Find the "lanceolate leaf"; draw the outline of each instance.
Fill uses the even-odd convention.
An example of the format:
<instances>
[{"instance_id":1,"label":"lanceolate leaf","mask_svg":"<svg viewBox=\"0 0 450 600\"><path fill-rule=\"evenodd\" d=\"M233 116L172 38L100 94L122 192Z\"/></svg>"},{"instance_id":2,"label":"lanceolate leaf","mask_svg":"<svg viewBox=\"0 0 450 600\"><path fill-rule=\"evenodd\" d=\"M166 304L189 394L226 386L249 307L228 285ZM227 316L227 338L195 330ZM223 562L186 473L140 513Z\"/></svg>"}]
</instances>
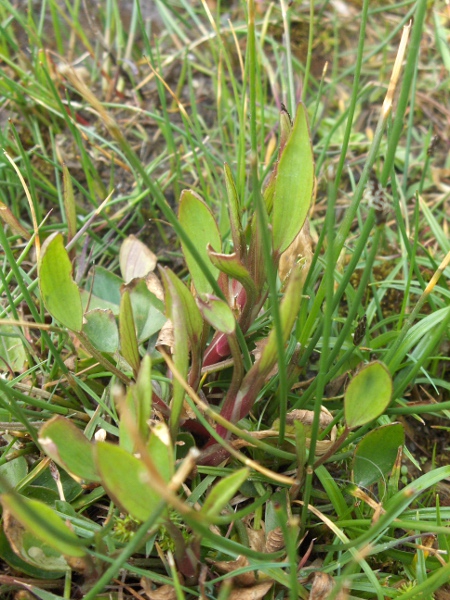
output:
<instances>
[{"instance_id":1,"label":"lanceolate leaf","mask_svg":"<svg viewBox=\"0 0 450 600\"><path fill-rule=\"evenodd\" d=\"M39 283L42 299L46 308L54 318L69 329L78 332L82 329L83 313L80 292L72 277L72 266L63 242L63 236L59 233L54 233L43 243L39 267Z\"/></svg>"},{"instance_id":2,"label":"lanceolate leaf","mask_svg":"<svg viewBox=\"0 0 450 600\"><path fill-rule=\"evenodd\" d=\"M166 290L165 299L166 297L167 316L172 320L174 335L174 362L182 377L186 378L188 370L188 354L190 341L193 362L192 369L200 369L199 359L200 355L200 340L203 327L203 321L199 310L191 294L184 284L180 281L169 268L161 271ZM185 391L180 382L174 378L173 385L173 398L171 407L172 411L170 423L172 434L176 432L181 413Z\"/></svg>"},{"instance_id":3,"label":"lanceolate leaf","mask_svg":"<svg viewBox=\"0 0 450 600\"><path fill-rule=\"evenodd\" d=\"M221 240L219 230L213 215L211 211L204 201L196 194L192 191L188 190L184 190L181 195L179 213L179 221L184 230L188 232L195 247L202 258L205 265L208 270L215 279L218 275L218 271L211 263L208 257L207 248L209 243L216 252L221 252ZM193 283L198 293L211 293L212 289L201 267L187 249L182 242L182 248Z\"/></svg>"},{"instance_id":4,"label":"lanceolate leaf","mask_svg":"<svg viewBox=\"0 0 450 600\"><path fill-rule=\"evenodd\" d=\"M76 205L70 172L65 164L62 165L63 177L63 200L68 229L68 241L72 240L77 231L76 212Z\"/></svg>"},{"instance_id":5,"label":"lanceolate leaf","mask_svg":"<svg viewBox=\"0 0 450 600\"><path fill-rule=\"evenodd\" d=\"M301 229L306 218L310 206L314 184L314 165L312 148L307 120L307 113L304 104L298 104L297 112L291 133L282 152L278 166L274 189L272 222L273 230L273 239L274 249L278 254L284 251L293 241Z\"/></svg>"},{"instance_id":6,"label":"lanceolate leaf","mask_svg":"<svg viewBox=\"0 0 450 600\"><path fill-rule=\"evenodd\" d=\"M142 461L133 456L123 449L107 442L99 442L96 446L96 463L103 485L114 502L135 518L141 521L147 520L159 504L160 498L146 482L148 478L147 471Z\"/></svg>"},{"instance_id":7,"label":"lanceolate leaf","mask_svg":"<svg viewBox=\"0 0 450 600\"><path fill-rule=\"evenodd\" d=\"M225 178L228 197L228 201L230 224L234 247L237 257L242 260L245 260L246 252L246 243L244 234L242 229L241 218L241 212L239 200L235 184L230 167L226 162L224 168Z\"/></svg>"},{"instance_id":8,"label":"lanceolate leaf","mask_svg":"<svg viewBox=\"0 0 450 600\"><path fill-rule=\"evenodd\" d=\"M135 324L130 296L128 290L125 290L123 294L120 306L119 321L120 346L122 355L132 368L135 376L136 376L139 370L140 362L140 358Z\"/></svg>"},{"instance_id":9,"label":"lanceolate leaf","mask_svg":"<svg viewBox=\"0 0 450 600\"><path fill-rule=\"evenodd\" d=\"M61 416L55 416L44 424L40 430L39 435L39 441L45 453L56 463L76 479L89 482L98 482L100 480L95 467L92 453L93 447L91 443L80 430L78 427L69 420Z\"/></svg>"},{"instance_id":10,"label":"lanceolate leaf","mask_svg":"<svg viewBox=\"0 0 450 600\"><path fill-rule=\"evenodd\" d=\"M209 519L218 515L220 512L233 497L239 489L248 478L249 474L249 469L243 468L224 478L215 485L207 497L203 506L201 512L205 517L205 519Z\"/></svg>"}]
</instances>

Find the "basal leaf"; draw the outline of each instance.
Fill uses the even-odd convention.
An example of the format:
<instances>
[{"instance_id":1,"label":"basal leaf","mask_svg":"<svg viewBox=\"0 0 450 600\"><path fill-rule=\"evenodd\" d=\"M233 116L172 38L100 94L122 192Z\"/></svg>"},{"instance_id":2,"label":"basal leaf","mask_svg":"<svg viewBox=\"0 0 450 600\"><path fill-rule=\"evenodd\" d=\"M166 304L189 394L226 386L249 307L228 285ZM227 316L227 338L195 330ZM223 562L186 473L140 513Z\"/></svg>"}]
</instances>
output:
<instances>
[{"instance_id":1,"label":"basal leaf","mask_svg":"<svg viewBox=\"0 0 450 600\"><path fill-rule=\"evenodd\" d=\"M89 441L78 427L68 419L61 416L55 416L44 424L40 430L39 435L39 441L46 454L73 477L79 481L96 482L100 481L95 465L93 457L93 444Z\"/></svg>"},{"instance_id":2,"label":"basal leaf","mask_svg":"<svg viewBox=\"0 0 450 600\"><path fill-rule=\"evenodd\" d=\"M353 480L356 485L364 488L387 476L391 472L398 454L398 448L403 446L405 438L403 426L399 423L393 423L370 431L358 444L355 450L353 461Z\"/></svg>"},{"instance_id":3,"label":"basal leaf","mask_svg":"<svg viewBox=\"0 0 450 600\"><path fill-rule=\"evenodd\" d=\"M201 512L205 517L206 520L217 516L226 505L234 496L244 482L248 479L249 473L249 468L243 468L222 479L213 487L206 499L202 507Z\"/></svg>"},{"instance_id":4,"label":"basal leaf","mask_svg":"<svg viewBox=\"0 0 450 600\"><path fill-rule=\"evenodd\" d=\"M76 536L76 535L52 509L40 501L29 499L14 493L9 493L0 495L0 500L4 510L9 519L12 517L20 523L27 531L31 533L51 548L64 555L76 557L84 557L86 554L83 541ZM51 570L55 570L54 565Z\"/></svg>"},{"instance_id":5,"label":"basal leaf","mask_svg":"<svg viewBox=\"0 0 450 600\"><path fill-rule=\"evenodd\" d=\"M392 394L392 378L387 368L380 362L372 362L360 370L350 382L345 392L344 399L344 410L345 418L348 428L351 429L361 426L375 419L381 415L391 402Z\"/></svg>"},{"instance_id":6,"label":"basal leaf","mask_svg":"<svg viewBox=\"0 0 450 600\"><path fill-rule=\"evenodd\" d=\"M306 109L302 103L297 106L297 114L288 139L282 151L278 166L276 179L274 185L273 208L272 221L274 250L280 255L293 241L301 229L308 213L313 193L314 183L314 162Z\"/></svg>"},{"instance_id":7,"label":"basal leaf","mask_svg":"<svg viewBox=\"0 0 450 600\"><path fill-rule=\"evenodd\" d=\"M122 448L107 442L99 442L96 446L96 461L98 472L101 478L103 485L114 502L135 518L141 521L147 520L155 510L160 501L160 496L149 486L147 470L142 462Z\"/></svg>"},{"instance_id":8,"label":"basal leaf","mask_svg":"<svg viewBox=\"0 0 450 600\"><path fill-rule=\"evenodd\" d=\"M80 292L72 277L72 266L63 242L63 236L59 233L55 233L46 240L42 247L39 268L39 283L42 299L46 308L55 319L72 331L78 332L82 329L83 313Z\"/></svg>"},{"instance_id":9,"label":"basal leaf","mask_svg":"<svg viewBox=\"0 0 450 600\"><path fill-rule=\"evenodd\" d=\"M120 306L119 319L119 333L121 354L132 368L135 375L136 376L139 370L140 362L140 358L135 324L129 290L124 290Z\"/></svg>"},{"instance_id":10,"label":"basal leaf","mask_svg":"<svg viewBox=\"0 0 450 600\"><path fill-rule=\"evenodd\" d=\"M190 190L185 190L181 193L179 212L179 220L184 230L188 233L193 244L203 260L206 267L213 277L217 279L218 271L211 263L208 256L207 249L208 243L217 252L221 252L221 240L219 230L212 212L205 202L194 192ZM182 244L183 253L194 285L198 293L211 293L212 289L202 268L195 259L183 243Z\"/></svg>"},{"instance_id":11,"label":"basal leaf","mask_svg":"<svg viewBox=\"0 0 450 600\"><path fill-rule=\"evenodd\" d=\"M115 317L113 313L110 309L101 309L97 308L88 312L84 315L83 331L88 337L93 346L101 352L114 353L118 350L119 344L119 333Z\"/></svg>"}]
</instances>

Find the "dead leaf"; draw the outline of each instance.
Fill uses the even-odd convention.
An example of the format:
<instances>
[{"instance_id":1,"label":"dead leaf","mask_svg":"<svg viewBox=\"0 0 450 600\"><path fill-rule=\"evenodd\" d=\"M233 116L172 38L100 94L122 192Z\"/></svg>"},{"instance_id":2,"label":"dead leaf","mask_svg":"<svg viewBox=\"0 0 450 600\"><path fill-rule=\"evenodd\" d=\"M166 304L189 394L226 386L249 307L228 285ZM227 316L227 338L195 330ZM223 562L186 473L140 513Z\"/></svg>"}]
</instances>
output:
<instances>
[{"instance_id":1,"label":"dead leaf","mask_svg":"<svg viewBox=\"0 0 450 600\"><path fill-rule=\"evenodd\" d=\"M258 552L262 552L265 546L265 534L263 529L255 530L251 528L247 527L247 536L248 534L250 548Z\"/></svg>"},{"instance_id":2,"label":"dead leaf","mask_svg":"<svg viewBox=\"0 0 450 600\"><path fill-rule=\"evenodd\" d=\"M151 600L176 600L177 596L175 589L173 586L167 584L157 587L153 589L153 585L151 581L147 578L143 577L140 582L146 596Z\"/></svg>"},{"instance_id":3,"label":"dead leaf","mask_svg":"<svg viewBox=\"0 0 450 600\"><path fill-rule=\"evenodd\" d=\"M277 527L267 533L267 537L265 547L265 551L268 553L277 552L285 547L285 542L283 534L281 527Z\"/></svg>"},{"instance_id":4,"label":"dead leaf","mask_svg":"<svg viewBox=\"0 0 450 600\"><path fill-rule=\"evenodd\" d=\"M316 572L311 574L308 580L313 579L313 582L308 600L327 600L328 597L335 584L333 577L323 572ZM335 600L345 600L348 598L348 594L345 589L341 589L335 597Z\"/></svg>"},{"instance_id":5,"label":"dead leaf","mask_svg":"<svg viewBox=\"0 0 450 600\"><path fill-rule=\"evenodd\" d=\"M164 289L162 284L158 276L152 272L147 275L145 279L148 290L156 296L160 301L164 302Z\"/></svg>"},{"instance_id":6,"label":"dead leaf","mask_svg":"<svg viewBox=\"0 0 450 600\"><path fill-rule=\"evenodd\" d=\"M157 257L147 246L137 239L134 235L129 235L123 242L120 249L119 258L121 274L126 284L136 278L142 278L146 276L155 269L157 262Z\"/></svg>"},{"instance_id":7,"label":"dead leaf","mask_svg":"<svg viewBox=\"0 0 450 600\"><path fill-rule=\"evenodd\" d=\"M259 600L265 596L265 595L273 585L273 581L267 581L255 585L251 587L243 588L239 588L233 589L228 598L230 600Z\"/></svg>"},{"instance_id":8,"label":"dead leaf","mask_svg":"<svg viewBox=\"0 0 450 600\"><path fill-rule=\"evenodd\" d=\"M280 280L284 282L289 276L292 269L301 258L305 259L302 267L303 277L303 281L306 279L311 263L313 255L313 241L310 232L309 221L307 218L302 228L290 246L281 254L279 264L279 272Z\"/></svg>"},{"instance_id":9,"label":"dead leaf","mask_svg":"<svg viewBox=\"0 0 450 600\"><path fill-rule=\"evenodd\" d=\"M286 424L291 425L296 421L300 421L303 425L308 426L312 426L314 419L314 411L307 410L303 410L295 409L286 414ZM332 414L325 407L321 407L321 411L319 419L319 426L321 430L325 429L329 425L333 419Z\"/></svg>"},{"instance_id":10,"label":"dead leaf","mask_svg":"<svg viewBox=\"0 0 450 600\"><path fill-rule=\"evenodd\" d=\"M264 349L268 342L268 338L263 338L255 342L255 349L251 352L255 358L255 362L259 360ZM278 366L276 363L266 377L266 381L272 378L278 371Z\"/></svg>"},{"instance_id":11,"label":"dead leaf","mask_svg":"<svg viewBox=\"0 0 450 600\"><path fill-rule=\"evenodd\" d=\"M223 574L231 573L236 570L249 565L248 559L241 554L235 561L210 561L214 569ZM255 571L250 571L236 576L232 579L237 585L244 586L253 586L257 581Z\"/></svg>"},{"instance_id":12,"label":"dead leaf","mask_svg":"<svg viewBox=\"0 0 450 600\"><path fill-rule=\"evenodd\" d=\"M171 353L173 352L174 342L174 331L172 322L168 319L164 325L163 325L161 329L156 343L156 347L160 346L164 346L168 347Z\"/></svg>"}]
</instances>

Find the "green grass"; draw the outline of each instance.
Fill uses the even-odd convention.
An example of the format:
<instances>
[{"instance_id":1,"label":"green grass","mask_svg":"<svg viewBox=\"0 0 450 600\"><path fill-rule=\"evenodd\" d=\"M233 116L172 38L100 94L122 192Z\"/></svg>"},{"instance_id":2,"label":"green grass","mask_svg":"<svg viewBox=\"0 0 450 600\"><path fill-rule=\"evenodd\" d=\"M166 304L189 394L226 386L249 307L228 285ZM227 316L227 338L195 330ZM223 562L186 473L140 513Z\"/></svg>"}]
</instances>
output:
<instances>
[{"instance_id":1,"label":"green grass","mask_svg":"<svg viewBox=\"0 0 450 600\"><path fill-rule=\"evenodd\" d=\"M446 493L450 393L448 351L450 325L447 118L450 67L444 8L419 0L387 5L286 4L157 2L149 15L135 3L125 7L117 0L105 0L96 14L86 14L83 2L30 4L29 11L0 0L0 147L0 342L1 500L3 514L0 555L5 567L0 579L1 598L10 598L25 585L37 598L133 598L162 585L175 598L327 598L445 598L449 576L450 515ZM300 97L308 114L317 188L308 212L309 229L290 256L290 282L282 281L277 244L308 205L308 139L304 134L291 157L305 156L298 168L277 155L280 137L293 146L286 110L300 120ZM173 338L157 343L166 316L174 323ZM219 254L208 258L200 227Z\"/></svg>"}]
</instances>

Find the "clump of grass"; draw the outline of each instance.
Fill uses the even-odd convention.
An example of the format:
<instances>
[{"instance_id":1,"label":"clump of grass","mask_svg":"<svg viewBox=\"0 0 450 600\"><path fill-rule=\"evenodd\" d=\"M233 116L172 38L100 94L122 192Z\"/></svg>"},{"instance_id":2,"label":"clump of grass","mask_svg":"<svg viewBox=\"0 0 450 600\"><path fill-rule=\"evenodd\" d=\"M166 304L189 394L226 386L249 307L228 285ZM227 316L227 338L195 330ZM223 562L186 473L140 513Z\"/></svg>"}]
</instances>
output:
<instances>
[{"instance_id":1,"label":"clump of grass","mask_svg":"<svg viewBox=\"0 0 450 600\"><path fill-rule=\"evenodd\" d=\"M98 598L101 593L223 597L358 598L438 598L449 577L447 510L441 496L450 468L441 464L448 411L448 263L445 116L449 88L444 16L421 0L383 9L364 2L362 7L307 9L294 5L219 5L157 2L150 20L136 1L128 11L115 0L106 0L95 18L84 5L64 6L52 0L26 15L6 0L0 0L3 119L0 200L1 281L0 354L6 375L0 379L2 536L0 554L10 570L0 580L4 596L23 586L40 598ZM303 130L301 145L292 141L303 110L310 123L317 194L308 189L306 175L290 189L284 182L308 164L309 137ZM426 39L435 39L443 68L438 72L427 53ZM301 209L308 213L308 226L299 219L294 246L288 232ZM307 23L308 35L297 47L295 34ZM430 457L426 473L417 447ZM304 162L290 170L299 152L304 152ZM300 195L305 204L292 207L292 197ZM328 70L317 60L328 54ZM167 336L166 317L175 327ZM279 210L280 197L291 209Z\"/></svg>"}]
</instances>

